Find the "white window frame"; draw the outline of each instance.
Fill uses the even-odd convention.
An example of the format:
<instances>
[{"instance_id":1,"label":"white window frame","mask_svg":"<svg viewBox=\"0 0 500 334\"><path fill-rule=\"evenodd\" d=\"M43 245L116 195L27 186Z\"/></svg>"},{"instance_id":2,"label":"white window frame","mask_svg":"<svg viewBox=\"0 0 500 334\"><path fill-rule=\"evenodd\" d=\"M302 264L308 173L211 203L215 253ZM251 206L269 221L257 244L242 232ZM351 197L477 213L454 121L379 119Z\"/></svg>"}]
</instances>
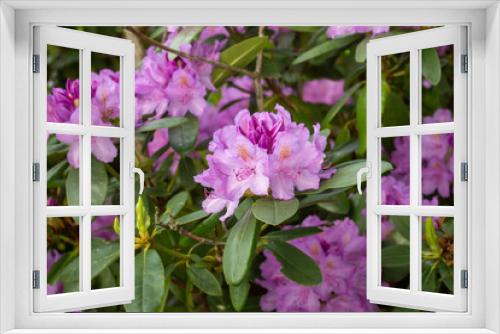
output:
<instances>
[{"instance_id":1,"label":"white window frame","mask_svg":"<svg viewBox=\"0 0 500 334\"><path fill-rule=\"evenodd\" d=\"M214 0L210 2L187 0L180 2L140 1L28 1L7 0L0 3L0 218L0 333L124 333L173 333L177 332L238 333L354 333L500 333L500 260L500 227L497 223L500 219L500 153L499 109L500 105L500 10L496 1L416 1L283 1L279 0L230 2ZM468 240L468 256L471 260L468 295L468 309L466 313L444 313L422 314L411 313L335 314L99 314L36 314L32 312L31 259L33 210L31 173L32 141L30 50L32 26L38 24L71 25L167 25L329 25L334 24L357 25L417 25L466 24L470 26L471 86L469 98L468 132L471 136L468 145L470 172L468 214L471 234Z\"/></svg>"},{"instance_id":2,"label":"white window frame","mask_svg":"<svg viewBox=\"0 0 500 334\"><path fill-rule=\"evenodd\" d=\"M367 45L367 163L370 169L367 187L367 298L375 303L434 311L454 311L463 312L467 310L467 289L461 285L463 271L467 271L467 181L461 179L461 163L467 163L467 91L468 73L462 71L469 63L461 64L469 59L461 56L467 56L467 26L447 26L427 30L372 40ZM454 100L453 105L453 121L444 123L422 124L421 100L422 90L422 69L421 54L423 49L452 45L454 58L453 65L454 78L453 83ZM422 251L421 247L422 235L422 220L423 216L434 217L452 217L454 234L453 270L454 276L454 291L450 294L435 293L422 291ZM454 173L453 188L454 206L437 206L422 205L421 179L422 143L421 139L423 135L446 134L454 134L453 161ZM381 219L383 215L408 217L410 221L409 259L410 285L408 289L395 288L384 286L381 280L382 274ZM381 58L388 55L404 53L409 53L409 125L401 126L383 127L381 123L382 115L382 101ZM382 138L409 137L410 147L409 153L410 173L409 181L410 193L410 202L406 205L384 205L381 201L382 178L380 172L380 164L382 160L381 147Z\"/></svg>"},{"instance_id":3,"label":"white window frame","mask_svg":"<svg viewBox=\"0 0 500 334\"><path fill-rule=\"evenodd\" d=\"M33 304L35 312L68 311L130 303L135 294L134 279L134 243L135 225L134 212L135 198L134 184L135 116L134 82L135 74L135 46L130 40L116 38L52 26L34 26L33 51L39 58L38 73L34 73L34 144L34 162L38 167L38 180L33 184L34 200L34 259L33 263L39 286L33 290L34 296ZM47 217L79 217L79 291L47 295ZM79 53L79 87L80 91L79 124L57 123L47 121L47 49L48 45L73 49ZM79 176L79 205L69 206L47 206L47 133L78 136L80 161ZM91 290L91 226L93 217L110 215L118 216L120 220L120 283L117 287L95 290ZM91 62L92 52L119 57L120 97L119 126L99 126L91 124ZM116 205L91 205L91 140L92 136L114 138L119 140L120 182L120 203Z\"/></svg>"}]
</instances>

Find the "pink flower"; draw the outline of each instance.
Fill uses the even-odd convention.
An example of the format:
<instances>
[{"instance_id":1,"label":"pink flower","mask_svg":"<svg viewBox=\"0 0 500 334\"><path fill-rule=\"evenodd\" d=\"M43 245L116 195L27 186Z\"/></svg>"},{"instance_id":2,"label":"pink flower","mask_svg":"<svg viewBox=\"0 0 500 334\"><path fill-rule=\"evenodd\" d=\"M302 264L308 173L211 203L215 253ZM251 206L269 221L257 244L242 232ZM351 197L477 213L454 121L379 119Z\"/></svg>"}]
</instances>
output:
<instances>
[{"instance_id":1,"label":"pink flower","mask_svg":"<svg viewBox=\"0 0 500 334\"><path fill-rule=\"evenodd\" d=\"M376 26L372 27L368 26L331 26L327 29L326 33L329 38L335 38L348 35L359 33L366 33L371 32L373 37L374 36L390 31L388 26Z\"/></svg>"},{"instance_id":2,"label":"pink flower","mask_svg":"<svg viewBox=\"0 0 500 334\"><path fill-rule=\"evenodd\" d=\"M199 116L203 113L206 103L204 97L206 90L202 83L198 81L195 74L185 69L177 69L172 75L171 81L167 87L166 92L170 104L169 108L169 115L174 116L184 116L188 111L194 115Z\"/></svg>"},{"instance_id":3,"label":"pink flower","mask_svg":"<svg viewBox=\"0 0 500 334\"><path fill-rule=\"evenodd\" d=\"M331 105L335 104L344 94L344 80L333 80L324 78L326 79L317 79L308 81L304 83L302 90L302 98L305 102L322 104Z\"/></svg>"},{"instance_id":4,"label":"pink flower","mask_svg":"<svg viewBox=\"0 0 500 334\"><path fill-rule=\"evenodd\" d=\"M213 190L204 202L203 206L207 212L217 212L226 207L229 211L220 219L225 219L231 215L238 203L240 198L248 191L256 195L267 195L269 186L274 198L283 199L293 198L295 190L318 189L320 179L324 173L321 167L324 157L323 151L326 145L326 139L319 134L319 126L316 126L312 141L310 131L302 125L292 122L290 115L284 108L278 105L276 109L278 113L261 112L251 115L248 110L241 110L234 119L234 125L228 125L215 132L212 140L209 144L209 150L212 154L207 156L209 168L199 175L195 177L195 181Z\"/></svg>"},{"instance_id":5,"label":"pink flower","mask_svg":"<svg viewBox=\"0 0 500 334\"><path fill-rule=\"evenodd\" d=\"M263 311L293 312L335 312L350 311L361 312L377 310L376 306L369 303L366 297L366 238L360 235L356 225L351 219L338 220L334 222L333 226L328 226L328 222L323 221L316 216L308 216L299 226L321 226L323 232L313 235L293 240L290 243L302 250L316 262L322 272L323 282L315 286L303 286L289 279L281 273L281 266L272 253L266 250L264 252L265 259L260 266L261 277L255 281L268 291L260 299L260 306Z\"/></svg>"}]
</instances>

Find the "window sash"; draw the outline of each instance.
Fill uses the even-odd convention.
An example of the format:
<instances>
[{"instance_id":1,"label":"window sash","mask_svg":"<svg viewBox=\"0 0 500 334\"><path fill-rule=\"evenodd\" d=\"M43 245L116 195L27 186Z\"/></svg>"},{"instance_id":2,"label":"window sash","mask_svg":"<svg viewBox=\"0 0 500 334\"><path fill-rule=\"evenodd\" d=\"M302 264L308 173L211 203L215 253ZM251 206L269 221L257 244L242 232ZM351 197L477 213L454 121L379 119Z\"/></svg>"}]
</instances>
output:
<instances>
[{"instance_id":1,"label":"window sash","mask_svg":"<svg viewBox=\"0 0 500 334\"><path fill-rule=\"evenodd\" d=\"M40 72L34 75L34 161L40 164L40 181L34 183L34 269L40 272L40 288L34 290L34 312L59 311L69 311L128 303L134 298L134 178L129 169L134 166L134 120L135 116L134 85L134 47L131 41L56 27L36 27L34 37L34 53L40 55ZM47 107L47 44L79 50L80 110L81 124L50 123L46 121ZM53 295L47 295L47 217L80 217L79 224L79 277L80 291ZM46 137L48 132L80 136L80 163L79 174L80 206L47 207L47 165L47 142ZM95 290L91 290L91 220L93 216L119 215L121 219L120 238L120 287ZM91 52L116 56L120 57L120 127L112 127L96 126L91 124ZM91 136L120 138L120 197L121 201L119 205L91 205Z\"/></svg>"},{"instance_id":2,"label":"window sash","mask_svg":"<svg viewBox=\"0 0 500 334\"><path fill-rule=\"evenodd\" d=\"M466 221L467 209L467 184L460 179L461 162L467 162L467 130L466 121L467 99L467 75L461 72L461 55L466 53L466 27L450 26L372 40L367 45L367 160L372 169L367 185L367 296L372 302L389 305L435 311L458 311L463 312L467 310L467 290L461 288L461 270L467 270L467 225ZM454 122L428 124L420 124L421 106L421 50L445 45L454 45ZM422 272L421 253L421 216L433 216L454 217L454 293L450 295L421 291ZM430 134L443 134L454 133L454 206L421 206L421 161L420 136ZM380 57L403 52L410 52L410 122L409 126L381 127L381 68ZM381 215L402 215L410 217L410 286L408 290L385 287L381 284L382 259L381 254ZM410 136L410 205L381 205L379 200L381 185L380 164L381 158L380 143L382 137Z\"/></svg>"}]
</instances>

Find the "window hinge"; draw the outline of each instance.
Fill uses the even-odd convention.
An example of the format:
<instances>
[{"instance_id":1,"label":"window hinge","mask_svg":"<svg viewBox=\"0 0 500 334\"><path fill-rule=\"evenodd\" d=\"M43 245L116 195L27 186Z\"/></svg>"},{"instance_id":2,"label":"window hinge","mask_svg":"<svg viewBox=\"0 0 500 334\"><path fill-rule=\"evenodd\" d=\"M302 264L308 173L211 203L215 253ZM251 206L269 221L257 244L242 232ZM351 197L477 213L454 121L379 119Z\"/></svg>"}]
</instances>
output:
<instances>
[{"instance_id":1,"label":"window hinge","mask_svg":"<svg viewBox=\"0 0 500 334\"><path fill-rule=\"evenodd\" d=\"M468 55L464 54L465 55L461 55L461 72L464 73L468 73Z\"/></svg>"},{"instance_id":2,"label":"window hinge","mask_svg":"<svg viewBox=\"0 0 500 334\"><path fill-rule=\"evenodd\" d=\"M33 270L32 277L32 285L33 289L40 289L40 271L38 270Z\"/></svg>"},{"instance_id":3,"label":"window hinge","mask_svg":"<svg viewBox=\"0 0 500 334\"><path fill-rule=\"evenodd\" d=\"M32 64L32 69L33 73L39 73L40 71L40 55L35 54L33 55Z\"/></svg>"},{"instance_id":4,"label":"window hinge","mask_svg":"<svg viewBox=\"0 0 500 334\"><path fill-rule=\"evenodd\" d=\"M461 165L461 181L468 181L468 163L464 162L462 162Z\"/></svg>"},{"instance_id":5,"label":"window hinge","mask_svg":"<svg viewBox=\"0 0 500 334\"><path fill-rule=\"evenodd\" d=\"M468 287L468 271L466 270L462 270L461 273L461 288L463 289L467 289Z\"/></svg>"},{"instance_id":6,"label":"window hinge","mask_svg":"<svg viewBox=\"0 0 500 334\"><path fill-rule=\"evenodd\" d=\"M32 177L34 182L39 182L40 180L40 164L38 163L33 163L32 170Z\"/></svg>"}]
</instances>

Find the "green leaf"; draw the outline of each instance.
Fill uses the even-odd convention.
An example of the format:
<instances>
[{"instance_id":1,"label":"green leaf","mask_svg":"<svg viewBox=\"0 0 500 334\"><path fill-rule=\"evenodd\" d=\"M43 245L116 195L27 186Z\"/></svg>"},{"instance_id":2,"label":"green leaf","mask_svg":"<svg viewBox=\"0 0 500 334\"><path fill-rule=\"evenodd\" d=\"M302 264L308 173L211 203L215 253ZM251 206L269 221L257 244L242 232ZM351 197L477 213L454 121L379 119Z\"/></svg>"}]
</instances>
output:
<instances>
[{"instance_id":1,"label":"green leaf","mask_svg":"<svg viewBox=\"0 0 500 334\"><path fill-rule=\"evenodd\" d=\"M196 235L203 237L208 235L214 231L217 224L220 224L219 219L221 214L219 213L217 214L213 214L208 217L196 226L191 232ZM179 247L185 248L193 246L197 242L190 238L185 236L181 236L179 242Z\"/></svg>"},{"instance_id":2,"label":"green leaf","mask_svg":"<svg viewBox=\"0 0 500 334\"><path fill-rule=\"evenodd\" d=\"M449 267L445 264L443 262L439 262L438 269L441 279L447 288L452 292L454 291L453 289L454 285L453 274L453 267Z\"/></svg>"},{"instance_id":3,"label":"green leaf","mask_svg":"<svg viewBox=\"0 0 500 334\"><path fill-rule=\"evenodd\" d=\"M333 190L326 193L317 194L309 195L302 199L300 203L299 208L304 208L310 206L315 205L322 202L332 201L333 200L338 196L347 190L349 189L347 188L339 188Z\"/></svg>"},{"instance_id":4,"label":"green leaf","mask_svg":"<svg viewBox=\"0 0 500 334\"><path fill-rule=\"evenodd\" d=\"M359 169L366 166L365 160L354 160L340 164L336 168L336 172L333 177L329 179L322 182L319 189L315 191L309 193L318 193L328 189L332 189L348 187L353 186L357 184L357 173ZM381 174L386 172L392 170L392 165L388 162L382 161L381 166ZM362 180L362 181L366 181L366 174L364 174Z\"/></svg>"},{"instance_id":5,"label":"green leaf","mask_svg":"<svg viewBox=\"0 0 500 334\"><path fill-rule=\"evenodd\" d=\"M181 191L183 192L178 193L172 197L170 199L167 203L165 212L169 214L174 217L176 217L179 212L184 208L189 197L189 192L185 191Z\"/></svg>"},{"instance_id":6,"label":"green leaf","mask_svg":"<svg viewBox=\"0 0 500 334\"><path fill-rule=\"evenodd\" d=\"M386 100L382 101L383 106L383 110L382 121L384 127L395 126L401 126L409 124L409 108L404 101L400 95L392 91L388 91L385 99Z\"/></svg>"},{"instance_id":7,"label":"green leaf","mask_svg":"<svg viewBox=\"0 0 500 334\"><path fill-rule=\"evenodd\" d=\"M136 255L135 260L135 299L129 304L124 305L126 312L156 312L161 304L161 300L164 290L165 271L160 257L154 248L149 250L145 250Z\"/></svg>"},{"instance_id":8,"label":"green leaf","mask_svg":"<svg viewBox=\"0 0 500 334\"><path fill-rule=\"evenodd\" d=\"M169 130L169 144L176 152L181 153L185 153L191 150L195 145L198 134L199 126L199 121L195 118L188 118L187 121Z\"/></svg>"},{"instance_id":9,"label":"green leaf","mask_svg":"<svg viewBox=\"0 0 500 334\"><path fill-rule=\"evenodd\" d=\"M197 185L194 181L194 176L197 174L196 169L194 163L192 159L188 157L184 157L180 160L178 168L179 174L179 180L182 186L187 190L191 190Z\"/></svg>"},{"instance_id":10,"label":"green leaf","mask_svg":"<svg viewBox=\"0 0 500 334\"><path fill-rule=\"evenodd\" d=\"M316 263L307 255L297 248L283 241L274 241L267 244L265 247L271 251L282 266L281 271L288 278L302 285L319 285L322 281L322 275L320 270Z\"/></svg>"},{"instance_id":11,"label":"green leaf","mask_svg":"<svg viewBox=\"0 0 500 334\"><path fill-rule=\"evenodd\" d=\"M409 261L410 257L409 250L409 245L392 245L382 248L382 267L387 268L395 268L402 267L409 268Z\"/></svg>"},{"instance_id":12,"label":"green leaf","mask_svg":"<svg viewBox=\"0 0 500 334\"><path fill-rule=\"evenodd\" d=\"M222 296L222 291L221 286L216 278L208 269L204 268L200 268L191 265L186 268L188 276L192 283L203 292L208 295L215 296Z\"/></svg>"},{"instance_id":13,"label":"green leaf","mask_svg":"<svg viewBox=\"0 0 500 334\"><path fill-rule=\"evenodd\" d=\"M367 89L365 85L361 90L356 101L356 124L358 132L359 147L357 152L359 156L363 156L366 150L366 140L367 118L366 120L367 114L367 99L366 95L367 93Z\"/></svg>"},{"instance_id":14,"label":"green leaf","mask_svg":"<svg viewBox=\"0 0 500 334\"><path fill-rule=\"evenodd\" d=\"M441 78L441 74L442 74L440 61L438 53L436 48L422 49L422 74L431 84L435 86L440 82Z\"/></svg>"},{"instance_id":15,"label":"green leaf","mask_svg":"<svg viewBox=\"0 0 500 334\"><path fill-rule=\"evenodd\" d=\"M329 127L331 122L334 118L341 110L347 102L352 95L358 90L363 83L359 82L354 85L344 92L344 94L330 109L323 119L321 123L322 128L327 128Z\"/></svg>"},{"instance_id":16,"label":"green leaf","mask_svg":"<svg viewBox=\"0 0 500 334\"><path fill-rule=\"evenodd\" d=\"M182 28L182 29L174 38L171 42L169 46L173 49L179 51L181 46L189 43L200 33L204 26L187 26ZM168 54L168 59L173 60L177 55L170 52Z\"/></svg>"},{"instance_id":17,"label":"green leaf","mask_svg":"<svg viewBox=\"0 0 500 334\"><path fill-rule=\"evenodd\" d=\"M423 267L422 272L422 291L433 292L438 292L438 289L439 285L437 281L437 272L436 268L432 265L431 265L426 261L425 260L422 264Z\"/></svg>"},{"instance_id":18,"label":"green leaf","mask_svg":"<svg viewBox=\"0 0 500 334\"><path fill-rule=\"evenodd\" d=\"M255 218L267 224L275 226L280 224L286 220L290 218L297 212L299 205L299 201L295 198L286 201L282 201L274 199L268 198L263 198L258 200L253 204L252 208L252 212Z\"/></svg>"},{"instance_id":19,"label":"green leaf","mask_svg":"<svg viewBox=\"0 0 500 334\"><path fill-rule=\"evenodd\" d=\"M319 202L317 205L321 208L331 213L338 214L343 215L341 214L346 214L349 212L350 208L350 203L348 198L346 194L345 193L341 193L330 201Z\"/></svg>"},{"instance_id":20,"label":"green leaf","mask_svg":"<svg viewBox=\"0 0 500 334\"><path fill-rule=\"evenodd\" d=\"M92 239L91 260L91 278L93 279L99 275L104 270L110 266L111 264L119 259L120 251L120 246L117 242L111 243L104 242L102 239ZM79 256L77 256L72 258L71 262L67 264L65 268L61 270L60 275L58 279L62 281L64 286L65 292L71 292L78 291L79 287Z\"/></svg>"},{"instance_id":21,"label":"green leaf","mask_svg":"<svg viewBox=\"0 0 500 334\"><path fill-rule=\"evenodd\" d=\"M246 275L251 263L254 254L256 242L258 225L250 210L248 210L246 214L231 228L224 250L223 259L223 271L227 284L236 285L240 284Z\"/></svg>"},{"instance_id":22,"label":"green leaf","mask_svg":"<svg viewBox=\"0 0 500 334\"><path fill-rule=\"evenodd\" d=\"M394 226L395 230L399 232L405 239L410 240L410 217L408 216L390 216L390 221Z\"/></svg>"},{"instance_id":23,"label":"green leaf","mask_svg":"<svg viewBox=\"0 0 500 334\"><path fill-rule=\"evenodd\" d=\"M91 167L92 171L91 172L91 205L101 205L104 203L108 189L108 177L105 164L101 162L94 158L92 158Z\"/></svg>"},{"instance_id":24,"label":"green leaf","mask_svg":"<svg viewBox=\"0 0 500 334\"><path fill-rule=\"evenodd\" d=\"M316 26L288 26L287 28L293 31L298 32L303 32L310 33L315 32L320 29L322 29L322 27Z\"/></svg>"},{"instance_id":25,"label":"green leaf","mask_svg":"<svg viewBox=\"0 0 500 334\"><path fill-rule=\"evenodd\" d=\"M79 195L80 197L79 184L79 169L70 168L65 182L66 194L68 205L78 205L80 204Z\"/></svg>"},{"instance_id":26,"label":"green leaf","mask_svg":"<svg viewBox=\"0 0 500 334\"><path fill-rule=\"evenodd\" d=\"M316 227L305 227L303 228L295 228L288 230L284 230L274 231L267 234L262 238L264 238L270 241L286 241L300 238L316 234L322 232L322 230Z\"/></svg>"},{"instance_id":27,"label":"green leaf","mask_svg":"<svg viewBox=\"0 0 500 334\"><path fill-rule=\"evenodd\" d=\"M252 198L245 198L245 200L239 203L239 204L235 211L235 216L238 220L242 218L245 213L250 209L254 202Z\"/></svg>"},{"instance_id":28,"label":"green leaf","mask_svg":"<svg viewBox=\"0 0 500 334\"><path fill-rule=\"evenodd\" d=\"M52 167L47 171L47 184L50 184L59 174L60 173L68 166L68 163L66 159L64 159Z\"/></svg>"},{"instance_id":29,"label":"green leaf","mask_svg":"<svg viewBox=\"0 0 500 334\"><path fill-rule=\"evenodd\" d=\"M366 60L367 45L368 43L371 39L371 37L367 37L361 41L356 47L355 52L355 61L359 63L364 63Z\"/></svg>"},{"instance_id":30,"label":"green leaf","mask_svg":"<svg viewBox=\"0 0 500 334\"><path fill-rule=\"evenodd\" d=\"M231 302L235 310L239 312L243 309L246 303L249 294L250 286L248 280L245 280L238 285L229 285L229 290Z\"/></svg>"},{"instance_id":31,"label":"green leaf","mask_svg":"<svg viewBox=\"0 0 500 334\"><path fill-rule=\"evenodd\" d=\"M165 129L173 128L182 124L186 123L189 119L182 117L169 117L161 119L160 119L149 122L144 125L136 130L136 132L140 133L153 131L158 129L167 128Z\"/></svg>"},{"instance_id":32,"label":"green leaf","mask_svg":"<svg viewBox=\"0 0 500 334\"><path fill-rule=\"evenodd\" d=\"M195 211L176 219L175 222L176 220L177 225L182 225L194 222L202 219L210 215L203 210L197 210L199 211Z\"/></svg>"},{"instance_id":33,"label":"green leaf","mask_svg":"<svg viewBox=\"0 0 500 334\"><path fill-rule=\"evenodd\" d=\"M355 35L348 35L348 36L336 38L332 40L327 41L308 50L300 54L292 63L292 65L296 65L324 55L328 53L333 53L347 46L355 41L359 37Z\"/></svg>"},{"instance_id":34,"label":"green leaf","mask_svg":"<svg viewBox=\"0 0 500 334\"><path fill-rule=\"evenodd\" d=\"M54 263L49 272L48 271L47 280L48 284L55 284L58 280L59 282L61 274L66 270L66 269L77 255L73 253L68 253L64 255L55 263Z\"/></svg>"},{"instance_id":35,"label":"green leaf","mask_svg":"<svg viewBox=\"0 0 500 334\"><path fill-rule=\"evenodd\" d=\"M238 43L228 48L221 53L220 57L220 61L234 67L244 68L254 60L260 51L269 46L270 43L268 37L253 37ZM212 81L214 86L218 87L223 83L225 79L234 74L232 71L216 67L212 74Z\"/></svg>"},{"instance_id":36,"label":"green leaf","mask_svg":"<svg viewBox=\"0 0 500 334\"><path fill-rule=\"evenodd\" d=\"M336 164L347 158L350 158L351 154L356 151L358 150L359 144L358 140L359 139L355 138L341 145L336 144L333 150L333 151L328 152L326 153L327 157L326 156L326 161L331 163Z\"/></svg>"}]
</instances>

